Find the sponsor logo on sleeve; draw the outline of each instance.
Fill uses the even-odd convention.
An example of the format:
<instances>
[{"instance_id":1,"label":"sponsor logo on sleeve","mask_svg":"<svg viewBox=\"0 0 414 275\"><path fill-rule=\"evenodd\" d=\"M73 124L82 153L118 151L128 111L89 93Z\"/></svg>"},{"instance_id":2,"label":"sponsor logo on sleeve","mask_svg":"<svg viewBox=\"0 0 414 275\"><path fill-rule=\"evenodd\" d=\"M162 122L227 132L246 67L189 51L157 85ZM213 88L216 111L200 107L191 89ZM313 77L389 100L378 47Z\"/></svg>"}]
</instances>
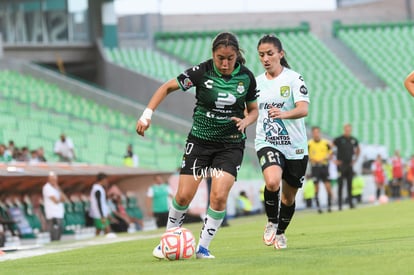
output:
<instances>
[{"instance_id":1,"label":"sponsor logo on sleeve","mask_svg":"<svg viewBox=\"0 0 414 275\"><path fill-rule=\"evenodd\" d=\"M306 86L302 85L300 88L300 90L299 90L301 94L306 95L308 94L308 88L307 90Z\"/></svg>"},{"instance_id":2,"label":"sponsor logo on sleeve","mask_svg":"<svg viewBox=\"0 0 414 275\"><path fill-rule=\"evenodd\" d=\"M193 85L193 84L191 80L190 81L190 77L189 79L188 77L184 79L181 83L184 89L188 89L194 86Z\"/></svg>"}]
</instances>

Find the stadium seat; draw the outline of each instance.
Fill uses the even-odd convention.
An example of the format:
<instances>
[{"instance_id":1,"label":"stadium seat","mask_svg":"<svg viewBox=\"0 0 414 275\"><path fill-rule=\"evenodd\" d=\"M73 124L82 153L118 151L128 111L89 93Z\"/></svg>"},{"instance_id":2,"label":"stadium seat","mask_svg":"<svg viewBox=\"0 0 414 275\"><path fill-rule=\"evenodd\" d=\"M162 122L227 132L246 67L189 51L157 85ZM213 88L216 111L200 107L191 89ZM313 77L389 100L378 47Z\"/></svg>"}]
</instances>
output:
<instances>
[{"instance_id":1,"label":"stadium seat","mask_svg":"<svg viewBox=\"0 0 414 275\"><path fill-rule=\"evenodd\" d=\"M414 42L411 38L414 31L413 24L389 24L365 26L363 28L350 26L339 28L338 37L341 41L353 50L357 56L363 60L388 86L383 89L370 90L366 88L360 104L353 105L355 109L363 110L365 119L370 119L374 125L378 125L380 127L373 127L373 132L367 132L365 142L376 142L387 146L390 154L397 149L401 150L405 157L407 157L412 154L413 142L406 134L398 134L404 129L410 129L401 127L412 124L411 114L414 104L402 86L403 78L412 70L412 66ZM390 64L398 64L398 66L390 66ZM384 118L387 122L383 122Z\"/></svg>"},{"instance_id":2,"label":"stadium seat","mask_svg":"<svg viewBox=\"0 0 414 275\"><path fill-rule=\"evenodd\" d=\"M136 123L136 118L124 114L81 97L75 96L53 84L11 71L0 71L0 83L4 83L4 87L0 87L0 102L7 102L0 105L0 116L2 140L13 139L18 147L27 146L32 149L41 146L45 148L45 152L48 160L56 160L53 151L54 142L59 138L60 134L64 133L74 141L78 161L89 163L122 165L123 158L128 144L133 144L140 159L140 167L151 168L159 168L157 157L157 142L166 145L161 149L167 152L175 152L178 143L183 146L185 141L185 137L154 125L146 139L137 138L136 133L129 128ZM31 97L29 93L35 93L38 95ZM24 97L15 91L26 94ZM131 57L135 51L129 51ZM147 58L152 58L149 53ZM182 155L180 150L178 156ZM169 146L174 149L167 149Z\"/></svg>"}]
</instances>

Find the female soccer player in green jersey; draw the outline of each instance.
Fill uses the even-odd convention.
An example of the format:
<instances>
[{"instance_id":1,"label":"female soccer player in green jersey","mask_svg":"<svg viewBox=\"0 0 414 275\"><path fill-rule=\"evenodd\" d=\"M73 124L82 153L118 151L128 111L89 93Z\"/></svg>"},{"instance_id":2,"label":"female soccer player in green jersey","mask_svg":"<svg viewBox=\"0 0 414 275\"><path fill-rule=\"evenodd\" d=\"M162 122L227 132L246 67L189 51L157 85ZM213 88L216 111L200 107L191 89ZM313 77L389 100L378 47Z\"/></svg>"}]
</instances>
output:
<instances>
[{"instance_id":1,"label":"female soccer player in green jersey","mask_svg":"<svg viewBox=\"0 0 414 275\"><path fill-rule=\"evenodd\" d=\"M306 131L304 119L308 112L309 96L307 88L301 75L289 68L281 42L276 36L266 35L260 39L257 47L260 60L265 70L263 74L256 77L259 94L257 101L259 108L259 116L257 122L255 146L266 184L264 192L265 210L268 220L263 237L265 245L274 245L275 249L287 248L287 240L284 233L295 211L295 198L297 191L303 185L308 159L308 151ZM281 199L279 199L280 185L282 181L282 192Z\"/></svg>"},{"instance_id":2,"label":"female soccer player in green jersey","mask_svg":"<svg viewBox=\"0 0 414 275\"><path fill-rule=\"evenodd\" d=\"M237 38L231 33L225 32L217 35L212 44L212 58L186 70L175 79L169 80L157 89L137 123L136 130L139 135L143 135L150 125L152 113L168 94L179 89L186 91L192 87L196 87L196 106L194 110L192 127L188 136L182 161L178 189L170 208L167 229L182 225L185 215L203 177L212 177L212 182L209 206L196 250L196 258L214 258L208 248L223 220L229 191L233 185L242 161L246 135L245 128L256 121L258 114L258 110L256 102L256 83L255 78L251 71L244 66L245 61L239 46ZM164 258L158 245L153 251L153 255L158 258Z\"/></svg>"}]
</instances>

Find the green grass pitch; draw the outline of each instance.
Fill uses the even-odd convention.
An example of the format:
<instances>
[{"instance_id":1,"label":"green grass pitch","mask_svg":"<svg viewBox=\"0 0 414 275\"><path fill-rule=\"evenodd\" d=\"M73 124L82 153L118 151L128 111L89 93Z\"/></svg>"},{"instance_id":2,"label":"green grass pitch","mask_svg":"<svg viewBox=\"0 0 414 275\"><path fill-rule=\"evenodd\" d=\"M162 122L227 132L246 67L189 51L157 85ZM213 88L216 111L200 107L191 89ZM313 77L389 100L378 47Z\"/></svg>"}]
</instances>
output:
<instances>
[{"instance_id":1,"label":"green grass pitch","mask_svg":"<svg viewBox=\"0 0 414 275\"><path fill-rule=\"evenodd\" d=\"M136 235L148 236L148 239L85 247L80 249L23 259L0 262L0 274L176 274L344 274L414 274L414 200L405 200L375 207L364 207L319 215L313 211L297 211L286 233L289 248L285 250L275 250L262 244L262 233L266 221L264 215L254 216L229 220L231 226L220 229L210 248L216 259L199 260L195 259L177 261L157 260L150 255L163 230L136 233ZM197 239L201 224L187 224L186 227L192 230Z\"/></svg>"}]
</instances>

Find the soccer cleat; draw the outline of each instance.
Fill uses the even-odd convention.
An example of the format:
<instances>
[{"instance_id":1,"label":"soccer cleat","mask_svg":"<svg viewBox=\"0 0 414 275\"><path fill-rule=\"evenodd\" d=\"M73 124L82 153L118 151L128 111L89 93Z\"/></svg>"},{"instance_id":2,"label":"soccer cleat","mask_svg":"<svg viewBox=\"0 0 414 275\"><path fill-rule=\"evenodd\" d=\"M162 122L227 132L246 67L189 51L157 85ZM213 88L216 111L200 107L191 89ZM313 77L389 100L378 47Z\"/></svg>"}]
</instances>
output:
<instances>
[{"instance_id":1,"label":"soccer cleat","mask_svg":"<svg viewBox=\"0 0 414 275\"><path fill-rule=\"evenodd\" d=\"M206 248L203 248L205 247L199 245L197 248L196 257L198 259L211 259L215 258L215 256L209 253L211 252Z\"/></svg>"},{"instance_id":2,"label":"soccer cleat","mask_svg":"<svg viewBox=\"0 0 414 275\"><path fill-rule=\"evenodd\" d=\"M158 259L163 259L165 258L164 254L163 254L161 249L161 245L159 245L155 247L152 254L153 254L154 257Z\"/></svg>"},{"instance_id":3,"label":"soccer cleat","mask_svg":"<svg viewBox=\"0 0 414 275\"><path fill-rule=\"evenodd\" d=\"M281 235L276 235L274 243L274 248L277 249L283 249L287 248L287 239L285 235L283 234L279 234Z\"/></svg>"},{"instance_id":4,"label":"soccer cleat","mask_svg":"<svg viewBox=\"0 0 414 275\"><path fill-rule=\"evenodd\" d=\"M263 240L264 244L268 246L273 245L275 239L276 233L276 224L272 223L273 222L268 222L265 228L263 236Z\"/></svg>"}]
</instances>

